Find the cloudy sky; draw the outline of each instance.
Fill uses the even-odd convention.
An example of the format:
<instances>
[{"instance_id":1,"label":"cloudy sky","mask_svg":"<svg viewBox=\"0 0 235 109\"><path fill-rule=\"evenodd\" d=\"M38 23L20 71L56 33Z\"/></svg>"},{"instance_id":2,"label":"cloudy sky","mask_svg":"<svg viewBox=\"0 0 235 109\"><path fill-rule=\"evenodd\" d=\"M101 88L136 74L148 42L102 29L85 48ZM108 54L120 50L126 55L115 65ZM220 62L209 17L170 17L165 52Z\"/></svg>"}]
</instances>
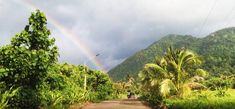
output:
<instances>
[{"instance_id":1,"label":"cloudy sky","mask_svg":"<svg viewBox=\"0 0 235 109\"><path fill-rule=\"evenodd\" d=\"M60 51L60 62L66 62L76 64L81 64L85 62L93 68L99 68L94 65L92 61L92 55L88 56L82 52L82 50L73 43L66 35L73 35L73 37L83 43L84 46L95 55L97 53L101 54L97 58L104 68L108 70L125 60L125 59L141 49L145 48L155 41L168 34L173 34L192 35L198 37L202 37L216 30L235 25L235 0L0 0L0 45L8 44L10 42L10 38L22 30L27 23L27 20L33 8L37 8L43 11L46 15L51 17L53 19L48 19L48 27L52 33L52 37L56 38L56 43ZM68 30L72 34L63 34L59 28L52 24L52 20L58 22L63 29Z\"/></svg>"}]
</instances>

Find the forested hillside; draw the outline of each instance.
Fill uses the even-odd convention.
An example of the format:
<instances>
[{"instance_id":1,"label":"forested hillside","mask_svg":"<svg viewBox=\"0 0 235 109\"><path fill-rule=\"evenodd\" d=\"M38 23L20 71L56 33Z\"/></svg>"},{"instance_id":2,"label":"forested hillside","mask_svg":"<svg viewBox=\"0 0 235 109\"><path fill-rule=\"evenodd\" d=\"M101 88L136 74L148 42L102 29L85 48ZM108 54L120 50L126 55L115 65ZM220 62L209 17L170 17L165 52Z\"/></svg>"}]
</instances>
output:
<instances>
[{"instance_id":1,"label":"forested hillside","mask_svg":"<svg viewBox=\"0 0 235 109\"><path fill-rule=\"evenodd\" d=\"M131 75L136 78L138 73L143 67L146 63L153 62L155 61L155 56L160 56L164 54L166 50L167 47L171 45L175 48L183 48L181 47L187 48L199 54L204 61L201 67L209 72L211 73L209 74L215 75L235 73L234 69L235 63L235 28L234 27L230 28L227 28L214 32L203 38L197 38L192 36L186 35L169 35L164 37L158 41L157 41L145 49L142 50L138 52L124 61L124 62L112 69L108 72L114 81L121 80L128 74L132 74Z\"/></svg>"}]
</instances>

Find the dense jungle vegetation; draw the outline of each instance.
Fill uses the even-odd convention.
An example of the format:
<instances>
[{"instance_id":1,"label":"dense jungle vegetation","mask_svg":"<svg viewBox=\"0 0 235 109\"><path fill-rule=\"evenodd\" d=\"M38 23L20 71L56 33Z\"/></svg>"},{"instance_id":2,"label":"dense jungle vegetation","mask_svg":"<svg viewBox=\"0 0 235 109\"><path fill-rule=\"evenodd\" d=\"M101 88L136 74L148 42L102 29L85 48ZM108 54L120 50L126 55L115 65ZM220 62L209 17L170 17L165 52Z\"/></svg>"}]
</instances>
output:
<instances>
[{"instance_id":1,"label":"dense jungle vegetation","mask_svg":"<svg viewBox=\"0 0 235 109\"><path fill-rule=\"evenodd\" d=\"M122 81L128 75L132 75L136 82L140 95L140 99L146 101L155 108L185 109L234 109L235 103L235 96L234 98L235 90L235 52L235 27L227 28L215 32L203 38L198 38L187 35L176 35L172 34L164 37L151 45L128 58L122 63L108 72L111 77L114 81Z\"/></svg>"},{"instance_id":2,"label":"dense jungle vegetation","mask_svg":"<svg viewBox=\"0 0 235 109\"><path fill-rule=\"evenodd\" d=\"M0 47L0 109L11 108L33 109L36 108L54 108L58 109L63 108L68 108L72 104L79 103L81 104L88 101L91 102L98 102L104 100L115 98L118 97L113 88L113 84L107 74L101 71L89 69L87 66L78 65L74 65L65 63L64 64L58 63L58 58L59 54L58 49L55 44L55 39L50 36L50 31L46 28L47 20L44 14L38 10L37 11L32 13L32 14L29 18L29 24L25 26L24 30L12 37L10 44L6 45ZM85 75L87 78L85 81Z\"/></svg>"},{"instance_id":3,"label":"dense jungle vegetation","mask_svg":"<svg viewBox=\"0 0 235 109\"><path fill-rule=\"evenodd\" d=\"M184 48L176 49L169 47L163 56L156 58L155 62L151 63L145 64L144 68L140 71L139 76L141 84L140 89L141 95L141 99L146 101L155 108L185 109L233 109L235 105L235 75L222 75L219 77L212 76L205 70L200 68L200 64L202 63L202 59L194 52Z\"/></svg>"},{"instance_id":4,"label":"dense jungle vegetation","mask_svg":"<svg viewBox=\"0 0 235 109\"><path fill-rule=\"evenodd\" d=\"M202 60L202 65L201 63L202 68L209 72L211 74L209 75L219 76L222 74L226 75L235 74L235 43L235 27L230 27L232 28L226 28L215 32L203 38L199 38L193 37L189 35L173 35L173 34L166 36L159 40L154 43L145 49L142 50L138 52L132 56L128 58L122 63L117 66L108 72L112 79L116 81L122 80L127 74L131 74L135 78L137 78L139 72L145 64L149 63L154 62L156 57L163 56L166 51L168 46L171 46L175 48L179 48L183 47L191 50L198 54Z\"/></svg>"}]
</instances>

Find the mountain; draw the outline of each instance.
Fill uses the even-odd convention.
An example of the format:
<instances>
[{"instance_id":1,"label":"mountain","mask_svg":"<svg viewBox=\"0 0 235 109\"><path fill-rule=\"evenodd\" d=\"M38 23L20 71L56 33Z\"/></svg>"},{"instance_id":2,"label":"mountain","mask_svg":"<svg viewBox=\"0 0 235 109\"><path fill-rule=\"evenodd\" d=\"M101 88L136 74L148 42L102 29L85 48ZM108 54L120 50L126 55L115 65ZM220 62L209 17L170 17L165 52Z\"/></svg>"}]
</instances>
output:
<instances>
[{"instance_id":1,"label":"mountain","mask_svg":"<svg viewBox=\"0 0 235 109\"><path fill-rule=\"evenodd\" d=\"M203 38L198 38L188 35L173 35L175 34L168 35L157 41L145 49L141 50L125 60L125 61L118 65L114 68L109 71L108 73L114 81L123 80L124 80L127 74L131 75L135 78L137 78L138 73L143 67L146 63L154 62L156 56L162 56L166 50L167 47L171 45L175 48L183 48L181 47L187 48L193 51L198 54L200 55L203 60L203 64L200 66L209 72L213 75L228 74L235 74L235 27L230 27L232 28L227 28L214 32Z\"/></svg>"}]
</instances>

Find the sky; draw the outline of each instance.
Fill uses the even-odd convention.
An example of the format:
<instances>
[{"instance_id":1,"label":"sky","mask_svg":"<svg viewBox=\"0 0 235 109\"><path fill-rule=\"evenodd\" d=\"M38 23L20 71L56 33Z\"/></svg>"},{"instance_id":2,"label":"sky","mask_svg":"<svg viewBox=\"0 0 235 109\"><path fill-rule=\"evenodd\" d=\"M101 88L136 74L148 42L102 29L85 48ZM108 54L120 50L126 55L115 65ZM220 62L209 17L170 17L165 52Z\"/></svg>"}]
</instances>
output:
<instances>
[{"instance_id":1,"label":"sky","mask_svg":"<svg viewBox=\"0 0 235 109\"><path fill-rule=\"evenodd\" d=\"M48 21L48 27L51 31L52 35L50 36L56 38L56 44L59 48L60 54L59 60L61 63L65 62L75 64L83 64L85 63L92 68L97 69L103 68L107 71L124 61L124 60L138 51L147 47L154 42L169 34L192 35L196 37L203 37L217 30L228 27L233 27L235 24L235 0L0 0L0 46L2 46L10 43L10 39L17 33L23 30L28 23L28 18L34 9L39 9L44 12L46 16L49 16ZM57 22L60 26L60 28L56 27L52 22ZM100 64L95 64L95 59ZM96 57L95 54L101 54ZM80 43L83 46L79 46Z\"/></svg>"}]
</instances>

